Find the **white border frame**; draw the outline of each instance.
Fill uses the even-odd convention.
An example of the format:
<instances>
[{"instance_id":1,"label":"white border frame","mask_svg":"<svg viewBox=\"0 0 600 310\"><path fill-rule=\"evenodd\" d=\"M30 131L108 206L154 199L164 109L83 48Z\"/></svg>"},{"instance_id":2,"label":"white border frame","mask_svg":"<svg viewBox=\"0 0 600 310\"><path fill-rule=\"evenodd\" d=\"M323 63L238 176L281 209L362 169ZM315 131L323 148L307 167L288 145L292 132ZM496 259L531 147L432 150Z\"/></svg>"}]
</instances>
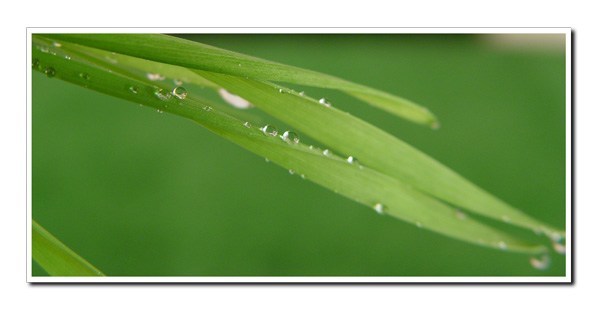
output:
<instances>
[{"instance_id":1,"label":"white border frame","mask_svg":"<svg viewBox=\"0 0 600 310\"><path fill-rule=\"evenodd\" d=\"M572 91L571 87L572 79L572 28L352 28L221 28L215 28L27 28L27 178L27 283L34 283L572 283L572 186ZM33 33L65 33L217 33L251 34L260 33L287 33L291 34L312 33L352 34L356 33L379 34L495 34L501 33L512 34L565 34L566 80L566 226L566 265L565 277L509 277L404 277L400 276L380 277L284 277L233 277L229 276L213 277L122 277L115 276L103 277L60 277L32 276L31 232L32 228L31 218L32 172L31 162L32 108L32 69L30 65L32 43L31 39Z\"/></svg>"}]
</instances>

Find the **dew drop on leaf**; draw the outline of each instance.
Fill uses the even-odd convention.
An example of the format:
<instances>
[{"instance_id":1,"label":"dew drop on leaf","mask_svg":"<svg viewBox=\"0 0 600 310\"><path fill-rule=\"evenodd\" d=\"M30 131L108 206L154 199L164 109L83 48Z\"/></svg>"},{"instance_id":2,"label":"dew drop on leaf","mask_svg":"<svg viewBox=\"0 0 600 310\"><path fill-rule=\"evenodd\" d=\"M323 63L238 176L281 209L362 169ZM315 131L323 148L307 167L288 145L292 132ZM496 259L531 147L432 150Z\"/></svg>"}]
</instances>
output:
<instances>
[{"instance_id":1,"label":"dew drop on leaf","mask_svg":"<svg viewBox=\"0 0 600 310\"><path fill-rule=\"evenodd\" d=\"M79 73L79 77L84 80L90 80L90 78L89 74L82 72L83 73Z\"/></svg>"},{"instance_id":2,"label":"dew drop on leaf","mask_svg":"<svg viewBox=\"0 0 600 310\"><path fill-rule=\"evenodd\" d=\"M251 128L251 124L249 122L245 122L243 125L248 128Z\"/></svg>"},{"instance_id":3,"label":"dew drop on leaf","mask_svg":"<svg viewBox=\"0 0 600 310\"><path fill-rule=\"evenodd\" d=\"M561 242L563 238L561 234L557 232L552 232L549 236L552 241L555 242Z\"/></svg>"},{"instance_id":4,"label":"dew drop on leaf","mask_svg":"<svg viewBox=\"0 0 600 310\"><path fill-rule=\"evenodd\" d=\"M293 143L295 144L299 143L299 138L297 134L291 131L286 131L282 134L281 138L285 141L289 143Z\"/></svg>"},{"instance_id":5,"label":"dew drop on leaf","mask_svg":"<svg viewBox=\"0 0 600 310\"><path fill-rule=\"evenodd\" d=\"M154 92L155 97L163 101L167 101L171 99L171 93L166 92L162 89L157 88Z\"/></svg>"},{"instance_id":6,"label":"dew drop on leaf","mask_svg":"<svg viewBox=\"0 0 600 310\"><path fill-rule=\"evenodd\" d=\"M131 86L128 88L129 92L130 92L134 94L137 94L139 90L138 89L136 86Z\"/></svg>"},{"instance_id":7,"label":"dew drop on leaf","mask_svg":"<svg viewBox=\"0 0 600 310\"><path fill-rule=\"evenodd\" d=\"M277 128L275 126L271 125L266 125L262 127L261 130L265 135L272 136L276 136L278 132Z\"/></svg>"},{"instance_id":8,"label":"dew drop on leaf","mask_svg":"<svg viewBox=\"0 0 600 310\"><path fill-rule=\"evenodd\" d=\"M346 160L348 163L353 164L357 163L358 162L357 159L352 156L349 156Z\"/></svg>"},{"instance_id":9,"label":"dew drop on leaf","mask_svg":"<svg viewBox=\"0 0 600 310\"><path fill-rule=\"evenodd\" d=\"M320 104L325 106L326 107L331 107L331 105L326 98L322 98L318 100L320 101L319 102Z\"/></svg>"},{"instance_id":10,"label":"dew drop on leaf","mask_svg":"<svg viewBox=\"0 0 600 310\"><path fill-rule=\"evenodd\" d=\"M179 99L182 100L186 98L188 93L187 94L187 90L183 87L179 86L177 87L176 87L172 90L172 94Z\"/></svg>"},{"instance_id":11,"label":"dew drop on leaf","mask_svg":"<svg viewBox=\"0 0 600 310\"><path fill-rule=\"evenodd\" d=\"M564 255L566 251L566 249L565 245L559 242L553 242L553 247L554 251L560 254L562 254Z\"/></svg>"},{"instance_id":12,"label":"dew drop on leaf","mask_svg":"<svg viewBox=\"0 0 600 310\"><path fill-rule=\"evenodd\" d=\"M373 208L374 208L375 211L379 214L384 214L385 212L385 207L380 203L376 203Z\"/></svg>"},{"instance_id":13,"label":"dew drop on leaf","mask_svg":"<svg viewBox=\"0 0 600 310\"><path fill-rule=\"evenodd\" d=\"M326 149L322 151L323 155L328 156L332 153L327 149Z\"/></svg>"},{"instance_id":14,"label":"dew drop on leaf","mask_svg":"<svg viewBox=\"0 0 600 310\"><path fill-rule=\"evenodd\" d=\"M47 77L51 78L55 76L56 74L56 72L54 68L52 67L47 67L44 69L44 73Z\"/></svg>"},{"instance_id":15,"label":"dew drop on leaf","mask_svg":"<svg viewBox=\"0 0 600 310\"><path fill-rule=\"evenodd\" d=\"M531 257L529 261L532 267L539 270L543 270L547 269L550 265L550 260L551 262L549 255L545 254L539 256Z\"/></svg>"}]
</instances>

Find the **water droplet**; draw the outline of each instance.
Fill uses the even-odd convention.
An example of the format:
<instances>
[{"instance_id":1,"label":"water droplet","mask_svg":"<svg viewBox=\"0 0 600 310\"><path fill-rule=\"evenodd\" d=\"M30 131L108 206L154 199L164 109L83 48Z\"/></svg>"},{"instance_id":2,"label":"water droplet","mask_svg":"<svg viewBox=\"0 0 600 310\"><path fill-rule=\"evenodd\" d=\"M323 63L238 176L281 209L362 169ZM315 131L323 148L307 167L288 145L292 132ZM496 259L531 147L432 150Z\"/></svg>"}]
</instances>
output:
<instances>
[{"instance_id":1,"label":"water droplet","mask_svg":"<svg viewBox=\"0 0 600 310\"><path fill-rule=\"evenodd\" d=\"M69 55L65 55L64 58L64 59L69 60L71 60L71 57Z\"/></svg>"},{"instance_id":2,"label":"water droplet","mask_svg":"<svg viewBox=\"0 0 600 310\"><path fill-rule=\"evenodd\" d=\"M129 92L130 92L134 94L137 94L139 90L138 87L134 86L131 86L128 88Z\"/></svg>"},{"instance_id":3,"label":"water droplet","mask_svg":"<svg viewBox=\"0 0 600 310\"><path fill-rule=\"evenodd\" d=\"M39 48L41 52L46 53L50 52L49 51L49 48L47 46L43 46Z\"/></svg>"},{"instance_id":4,"label":"water droplet","mask_svg":"<svg viewBox=\"0 0 600 310\"><path fill-rule=\"evenodd\" d=\"M248 128L251 128L251 124L249 122L245 122L243 125Z\"/></svg>"},{"instance_id":5,"label":"water droplet","mask_svg":"<svg viewBox=\"0 0 600 310\"><path fill-rule=\"evenodd\" d=\"M241 67L243 65L240 63L238 63L238 66Z\"/></svg>"},{"instance_id":6,"label":"water droplet","mask_svg":"<svg viewBox=\"0 0 600 310\"><path fill-rule=\"evenodd\" d=\"M265 158L265 162L269 163L271 161L267 158Z\"/></svg>"},{"instance_id":7,"label":"water droplet","mask_svg":"<svg viewBox=\"0 0 600 310\"><path fill-rule=\"evenodd\" d=\"M284 93L284 90L280 88L278 91L280 92L278 93Z\"/></svg>"},{"instance_id":8,"label":"water droplet","mask_svg":"<svg viewBox=\"0 0 600 310\"><path fill-rule=\"evenodd\" d=\"M310 145L309 148L311 150L315 149L314 148L313 145Z\"/></svg>"},{"instance_id":9,"label":"water droplet","mask_svg":"<svg viewBox=\"0 0 600 310\"><path fill-rule=\"evenodd\" d=\"M277 128L275 126L271 125L266 125L262 127L261 130L265 135L276 136L278 132Z\"/></svg>"},{"instance_id":10,"label":"water droplet","mask_svg":"<svg viewBox=\"0 0 600 310\"><path fill-rule=\"evenodd\" d=\"M163 113L163 111L159 109L157 109L157 112L161 114Z\"/></svg>"},{"instance_id":11,"label":"water droplet","mask_svg":"<svg viewBox=\"0 0 600 310\"><path fill-rule=\"evenodd\" d=\"M553 248L555 251L556 252L560 254L565 254L566 250L566 248L564 244L557 242L553 242Z\"/></svg>"},{"instance_id":12,"label":"water droplet","mask_svg":"<svg viewBox=\"0 0 600 310\"><path fill-rule=\"evenodd\" d=\"M501 241L499 243L498 241L498 245L497 243L499 249L504 250L508 249L507 248L507 246L505 242Z\"/></svg>"},{"instance_id":13,"label":"water droplet","mask_svg":"<svg viewBox=\"0 0 600 310\"><path fill-rule=\"evenodd\" d=\"M32 67L35 69L39 69L40 67L40 62L37 58L33 58L35 59L32 59Z\"/></svg>"},{"instance_id":14,"label":"water droplet","mask_svg":"<svg viewBox=\"0 0 600 310\"><path fill-rule=\"evenodd\" d=\"M90 80L90 78L89 74L82 72L83 73L79 73L79 77L85 80Z\"/></svg>"},{"instance_id":15,"label":"water droplet","mask_svg":"<svg viewBox=\"0 0 600 310\"><path fill-rule=\"evenodd\" d=\"M331 107L331 105L326 98L321 98L320 100L319 98L319 102L322 106L323 105L327 107Z\"/></svg>"},{"instance_id":16,"label":"water droplet","mask_svg":"<svg viewBox=\"0 0 600 310\"><path fill-rule=\"evenodd\" d=\"M183 85L183 81L178 79L174 79L173 82L176 86L181 86Z\"/></svg>"},{"instance_id":17,"label":"water droplet","mask_svg":"<svg viewBox=\"0 0 600 310\"><path fill-rule=\"evenodd\" d=\"M291 175L295 174L295 171L293 169L289 169L288 171L290 175L291 173Z\"/></svg>"},{"instance_id":18,"label":"water droplet","mask_svg":"<svg viewBox=\"0 0 600 310\"><path fill-rule=\"evenodd\" d=\"M55 47L61 47L62 45L58 42L54 42L51 44Z\"/></svg>"},{"instance_id":19,"label":"water droplet","mask_svg":"<svg viewBox=\"0 0 600 310\"><path fill-rule=\"evenodd\" d=\"M183 100L184 99L187 97L187 93L188 94L186 89L180 86L177 87L176 87L172 90L172 94L179 99Z\"/></svg>"},{"instance_id":20,"label":"water droplet","mask_svg":"<svg viewBox=\"0 0 600 310\"><path fill-rule=\"evenodd\" d=\"M204 106L203 109L204 110L208 112L212 111L212 107L208 106Z\"/></svg>"},{"instance_id":21,"label":"water droplet","mask_svg":"<svg viewBox=\"0 0 600 310\"><path fill-rule=\"evenodd\" d=\"M250 102L243 98L231 93L226 90L222 88L218 90L219 95L223 98L224 102L225 101L229 104L237 108L242 109L247 109L253 106Z\"/></svg>"},{"instance_id":22,"label":"water droplet","mask_svg":"<svg viewBox=\"0 0 600 310\"><path fill-rule=\"evenodd\" d=\"M154 81L161 81L165 79L165 77L158 73L147 73L146 75L149 80Z\"/></svg>"},{"instance_id":23,"label":"water droplet","mask_svg":"<svg viewBox=\"0 0 600 310\"><path fill-rule=\"evenodd\" d=\"M346 161L351 164L354 164L358 162L357 159L352 156L349 156Z\"/></svg>"},{"instance_id":24,"label":"water droplet","mask_svg":"<svg viewBox=\"0 0 600 310\"><path fill-rule=\"evenodd\" d=\"M305 92L303 91L302 90L299 94L299 96L305 96Z\"/></svg>"},{"instance_id":25,"label":"water droplet","mask_svg":"<svg viewBox=\"0 0 600 310\"><path fill-rule=\"evenodd\" d=\"M157 88L154 92L155 97L163 101L167 101L171 99L171 93L167 92L162 89Z\"/></svg>"},{"instance_id":26,"label":"water droplet","mask_svg":"<svg viewBox=\"0 0 600 310\"><path fill-rule=\"evenodd\" d=\"M284 141L289 142L296 144L299 143L299 138L297 134L291 131L285 131L282 135L281 137Z\"/></svg>"},{"instance_id":27,"label":"water droplet","mask_svg":"<svg viewBox=\"0 0 600 310\"><path fill-rule=\"evenodd\" d=\"M328 156L332 153L327 149L326 149L324 150L323 151L323 155Z\"/></svg>"},{"instance_id":28,"label":"water droplet","mask_svg":"<svg viewBox=\"0 0 600 310\"><path fill-rule=\"evenodd\" d=\"M558 232L552 232L549 236L552 241L557 242L561 242L563 238L561 234Z\"/></svg>"},{"instance_id":29,"label":"water droplet","mask_svg":"<svg viewBox=\"0 0 600 310\"><path fill-rule=\"evenodd\" d=\"M550 265L551 259L550 261L550 256L546 254L544 254L539 256L530 258L530 263L532 267L539 270L543 270L547 269Z\"/></svg>"},{"instance_id":30,"label":"water droplet","mask_svg":"<svg viewBox=\"0 0 600 310\"><path fill-rule=\"evenodd\" d=\"M465 220L466 218L466 214L463 212L459 210L456 210L455 213L455 217L460 220Z\"/></svg>"},{"instance_id":31,"label":"water droplet","mask_svg":"<svg viewBox=\"0 0 600 310\"><path fill-rule=\"evenodd\" d=\"M304 174L300 174L300 177L303 179L305 179L305 175Z\"/></svg>"},{"instance_id":32,"label":"water droplet","mask_svg":"<svg viewBox=\"0 0 600 310\"><path fill-rule=\"evenodd\" d=\"M54 68L52 67L47 67L44 69L44 73L47 77L51 78L55 76L56 74L56 72Z\"/></svg>"},{"instance_id":33,"label":"water droplet","mask_svg":"<svg viewBox=\"0 0 600 310\"><path fill-rule=\"evenodd\" d=\"M374 208L375 211L379 214L384 214L385 210L385 207L380 203L376 203L373 208Z\"/></svg>"}]
</instances>

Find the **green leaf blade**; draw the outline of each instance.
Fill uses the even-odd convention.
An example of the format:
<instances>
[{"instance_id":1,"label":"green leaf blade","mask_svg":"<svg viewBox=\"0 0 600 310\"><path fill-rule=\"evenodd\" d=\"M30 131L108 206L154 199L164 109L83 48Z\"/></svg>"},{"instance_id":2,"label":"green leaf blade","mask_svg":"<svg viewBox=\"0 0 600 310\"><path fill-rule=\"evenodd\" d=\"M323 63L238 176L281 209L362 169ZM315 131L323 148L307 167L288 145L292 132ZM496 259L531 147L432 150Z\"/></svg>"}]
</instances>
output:
<instances>
[{"instance_id":1,"label":"green leaf blade","mask_svg":"<svg viewBox=\"0 0 600 310\"><path fill-rule=\"evenodd\" d=\"M105 276L102 272L72 250L51 234L34 220L32 223L32 255L34 260L45 270L52 276Z\"/></svg>"},{"instance_id":2,"label":"green leaf blade","mask_svg":"<svg viewBox=\"0 0 600 310\"><path fill-rule=\"evenodd\" d=\"M195 42L170 36L155 34L54 34L45 36L96 48L108 50L123 54L178 66L267 81L287 82L302 85L340 90L383 110L416 123L435 127L439 126L436 117L428 110L406 99L322 73L269 61Z\"/></svg>"},{"instance_id":3,"label":"green leaf blade","mask_svg":"<svg viewBox=\"0 0 600 310\"><path fill-rule=\"evenodd\" d=\"M372 169L350 164L338 156L324 156L320 150L312 149L302 144L292 144L282 141L279 137L267 136L255 126L249 128L240 120L215 110L208 109L210 103L191 95L182 101L172 98L165 101L154 96L157 86L148 81L118 74L109 69L92 66L73 56L70 60L34 49L33 54L41 64L37 69L50 66L56 69L54 77L85 87L134 102L176 114L195 121L208 129L261 156L265 157L287 169L293 169L298 174L304 174L306 178L349 198L371 207L377 203L383 204L388 214L413 224L419 223L423 227L454 238L492 248L533 254L545 251L543 246L526 242L495 229L470 219L457 219L454 209L414 189L397 179ZM90 75L89 80L79 78L82 71ZM133 93L128 90L129 85L135 85L139 91ZM325 108L317 104L311 108ZM277 102L288 102L279 97ZM263 83L264 87L274 88Z\"/></svg>"},{"instance_id":4,"label":"green leaf blade","mask_svg":"<svg viewBox=\"0 0 600 310\"><path fill-rule=\"evenodd\" d=\"M204 71L197 71L200 75L245 98L264 111L294 127L328 146L338 150L348 156L354 156L369 167L396 178L426 193L473 212L501 221L509 221L511 224L534 230L540 230L549 234L556 233L557 230L542 223L514 208L476 186L472 183L427 155L393 136L362 120L337 109L320 104L315 100L298 94L290 90L279 92L279 86L258 81Z\"/></svg>"}]
</instances>

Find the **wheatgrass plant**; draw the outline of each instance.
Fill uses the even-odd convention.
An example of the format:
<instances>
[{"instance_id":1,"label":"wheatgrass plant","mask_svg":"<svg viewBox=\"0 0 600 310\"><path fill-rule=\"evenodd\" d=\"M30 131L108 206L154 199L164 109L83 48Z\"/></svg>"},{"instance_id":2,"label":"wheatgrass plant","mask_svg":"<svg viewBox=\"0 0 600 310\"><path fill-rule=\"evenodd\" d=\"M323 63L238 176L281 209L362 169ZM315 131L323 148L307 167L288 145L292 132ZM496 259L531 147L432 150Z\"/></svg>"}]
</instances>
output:
<instances>
[{"instance_id":1,"label":"wheatgrass plant","mask_svg":"<svg viewBox=\"0 0 600 310\"><path fill-rule=\"evenodd\" d=\"M531 255L533 267L544 268L549 252L547 245L526 240L498 227L488 225L467 214L474 214L547 236L556 249L563 249L564 232L539 221L511 206L467 180L442 164L394 136L363 120L342 110L343 106L333 105L324 98L313 98L293 89L275 83L286 83L339 90L391 114L434 129L440 126L437 119L429 110L403 98L335 77L257 58L166 35L138 34L35 34L33 38L33 68L51 77L155 109L160 112L172 113L188 119L297 175L384 214L455 239L490 248ZM34 222L33 257L50 275L102 275L99 271L67 248ZM242 119L194 92L186 89L186 85L197 85L222 93L233 94L298 131L280 130L271 125ZM302 136L309 136L324 147L303 144ZM172 80L178 81L179 86L173 86Z\"/></svg>"}]
</instances>

